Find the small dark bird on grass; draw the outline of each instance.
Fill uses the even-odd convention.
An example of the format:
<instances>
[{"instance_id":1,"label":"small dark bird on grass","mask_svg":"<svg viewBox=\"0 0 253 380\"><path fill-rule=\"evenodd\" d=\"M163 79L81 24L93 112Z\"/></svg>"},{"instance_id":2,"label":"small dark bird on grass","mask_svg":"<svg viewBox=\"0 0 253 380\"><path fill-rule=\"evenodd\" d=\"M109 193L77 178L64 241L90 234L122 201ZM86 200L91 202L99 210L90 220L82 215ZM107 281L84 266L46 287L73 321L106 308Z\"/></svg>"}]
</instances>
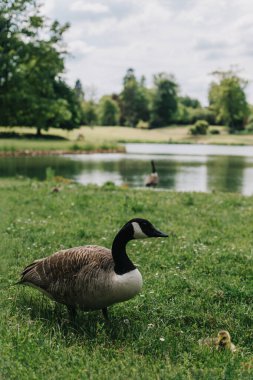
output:
<instances>
[{"instance_id":1,"label":"small dark bird on grass","mask_svg":"<svg viewBox=\"0 0 253 380\"><path fill-rule=\"evenodd\" d=\"M56 186L52 188L51 192L56 193L60 191L60 188Z\"/></svg>"},{"instance_id":2,"label":"small dark bird on grass","mask_svg":"<svg viewBox=\"0 0 253 380\"><path fill-rule=\"evenodd\" d=\"M129 258L126 252L126 246L129 241L135 239L140 239L152 237L167 237L168 235L156 229L149 221L139 218L135 218L126 223L118 232L113 241L111 250L104 247L93 245L82 246L59 251L48 257L36 260L26 267L24 269L21 274L21 279L18 283L31 286L41 291L53 300L62 304L66 305L71 316L75 316L77 308L86 311L101 309L105 318L108 319L107 312L107 307L119 302L129 300L140 292L142 285L142 277L139 271Z\"/></svg>"},{"instance_id":3,"label":"small dark bird on grass","mask_svg":"<svg viewBox=\"0 0 253 380\"><path fill-rule=\"evenodd\" d=\"M159 177L155 167L155 164L153 160L151 160L152 172L150 175L149 174L145 180L145 186L148 187L156 187L159 182Z\"/></svg>"}]
</instances>

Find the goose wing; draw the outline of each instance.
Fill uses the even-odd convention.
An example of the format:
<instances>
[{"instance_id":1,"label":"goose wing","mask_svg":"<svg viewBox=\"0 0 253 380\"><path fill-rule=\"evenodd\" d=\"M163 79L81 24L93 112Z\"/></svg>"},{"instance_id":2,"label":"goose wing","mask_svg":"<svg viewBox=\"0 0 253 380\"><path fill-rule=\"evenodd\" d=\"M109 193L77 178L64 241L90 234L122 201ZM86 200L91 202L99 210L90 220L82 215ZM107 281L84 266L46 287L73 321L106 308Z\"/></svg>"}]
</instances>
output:
<instances>
[{"instance_id":1,"label":"goose wing","mask_svg":"<svg viewBox=\"0 0 253 380\"><path fill-rule=\"evenodd\" d=\"M63 283L67 284L75 279L81 271L87 270L88 272L100 270L105 271L113 268L114 265L110 249L98 246L82 246L57 252L50 256L42 259L36 260L23 269L19 283L26 284L39 288L50 294L50 290L57 284Z\"/></svg>"}]
</instances>

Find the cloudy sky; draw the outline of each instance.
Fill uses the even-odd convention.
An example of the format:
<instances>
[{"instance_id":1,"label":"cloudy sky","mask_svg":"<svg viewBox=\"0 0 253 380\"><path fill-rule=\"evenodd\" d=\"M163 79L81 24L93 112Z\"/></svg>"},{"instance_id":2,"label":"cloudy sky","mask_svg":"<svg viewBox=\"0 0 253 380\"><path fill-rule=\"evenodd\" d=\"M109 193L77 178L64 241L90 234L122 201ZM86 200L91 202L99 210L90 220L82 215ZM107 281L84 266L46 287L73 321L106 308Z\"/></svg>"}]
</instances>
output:
<instances>
[{"instance_id":1,"label":"cloudy sky","mask_svg":"<svg viewBox=\"0 0 253 380\"><path fill-rule=\"evenodd\" d=\"M199 98L205 105L207 101L207 91L211 78L210 73L217 69L229 69L231 65L237 65L241 70L241 75L252 82L253 77L253 0L248 0L103 0L44 0L44 12L51 18L64 22L68 21L72 24L70 30L66 33L65 40L73 57L68 58L66 66L67 70L66 77L69 83L73 84L78 77L85 86L97 88L97 96L107 93L117 92L121 90L122 79L128 67L134 68L137 76L145 75L149 86L152 81L152 75L162 71L174 74L180 86L182 95L186 94ZM253 84L249 84L247 92L249 101L253 102Z\"/></svg>"}]
</instances>

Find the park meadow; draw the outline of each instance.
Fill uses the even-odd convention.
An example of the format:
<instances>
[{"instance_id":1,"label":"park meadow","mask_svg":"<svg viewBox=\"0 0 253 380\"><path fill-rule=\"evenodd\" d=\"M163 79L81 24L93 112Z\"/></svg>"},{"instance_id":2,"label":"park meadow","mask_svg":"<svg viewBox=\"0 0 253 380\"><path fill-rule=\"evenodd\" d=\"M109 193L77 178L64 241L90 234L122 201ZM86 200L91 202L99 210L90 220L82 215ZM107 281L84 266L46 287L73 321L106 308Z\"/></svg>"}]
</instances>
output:
<instances>
[{"instance_id":1,"label":"park meadow","mask_svg":"<svg viewBox=\"0 0 253 380\"><path fill-rule=\"evenodd\" d=\"M227 7L226 2L172 1L127 2L112 0L108 2L82 0L67 2L52 0L2 0L0 4L0 163L0 380L253 380L253 319L252 296L253 262L253 183L245 193L242 185L252 180L253 110L250 78L252 54L250 35L252 9L249 1ZM76 319L72 319L65 306L52 301L36 289L18 284L22 270L32 262L68 248L95 245L111 248L116 234L130 220L127 240L123 230L120 252L125 261L124 242L129 241L126 252L134 263L120 271L115 258L118 252L107 253L111 271L101 274L112 283L110 296L96 272L89 271L87 275L98 281L102 292L93 293L93 286L79 288L69 302L70 309L80 304L73 299L86 289L86 295L95 294L93 306L102 306L104 315L108 300L119 300L115 295L137 294L140 278L136 266L143 276L143 287L136 297L109 307L109 321L104 319L101 310L86 312L78 311ZM118 176L116 159L120 156L121 174L126 173L127 143L147 143L146 152L135 155L143 160L139 166L137 159L131 164L131 177ZM72 264L57 278L71 294L71 279L77 283ZM173 153L167 151L167 162L155 169L155 164L159 159L161 145L175 144ZM176 182L176 173L184 185L190 179L196 187L175 189L197 192L178 192L169 190ZM78 156L84 162L88 154L92 162L99 155L102 171L77 163ZM233 351L216 339L223 330L229 332L235 347ZM157 188L145 188L144 170L151 170ZM208 154L196 144L221 145ZM67 155L77 161L65 171ZM94 262L91 256L83 266L78 267L79 273ZM85 185L77 183L80 173L87 177ZM106 156L111 156L111 170L105 168ZM144 235L161 239L130 240ZM155 230L147 221L133 218L145 218L165 234ZM157 143L157 153L152 154L151 143ZM186 144L194 144L187 157ZM102 178L100 186L90 183ZM61 256L60 265L66 258L66 252ZM87 309L93 303L82 304ZM146 225L143 231L139 222Z\"/></svg>"},{"instance_id":2,"label":"park meadow","mask_svg":"<svg viewBox=\"0 0 253 380\"><path fill-rule=\"evenodd\" d=\"M101 187L61 183L59 192L52 192L52 188L58 184L52 180L41 182L24 179L2 179L0 184L1 240L1 315L0 330L1 340L0 357L1 379L93 379L97 378L130 379L251 379L253 371L252 340L252 270L253 266L252 243L252 197L246 197L236 194L217 193L209 194L127 189L107 184ZM144 217L169 234L169 238L158 240L152 239L129 242L128 253L143 275L144 285L141 293L134 299L109 308L110 323L105 322L100 311L86 313L79 311L76 321L70 321L64 306L54 303L34 289L15 285L22 268L33 260L47 256L60 249L89 244L95 244L110 247L116 232L128 220L135 216ZM217 335L218 330L229 330L238 351L234 353L199 346L198 339Z\"/></svg>"}]
</instances>

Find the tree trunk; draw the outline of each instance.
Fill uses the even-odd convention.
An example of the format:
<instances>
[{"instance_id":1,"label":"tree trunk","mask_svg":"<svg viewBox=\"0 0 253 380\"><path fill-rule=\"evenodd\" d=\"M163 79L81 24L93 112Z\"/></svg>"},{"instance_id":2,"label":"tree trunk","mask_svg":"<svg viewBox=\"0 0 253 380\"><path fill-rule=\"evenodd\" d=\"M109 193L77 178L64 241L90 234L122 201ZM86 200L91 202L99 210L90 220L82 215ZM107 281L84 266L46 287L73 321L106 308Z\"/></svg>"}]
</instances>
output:
<instances>
[{"instance_id":1,"label":"tree trunk","mask_svg":"<svg viewBox=\"0 0 253 380\"><path fill-rule=\"evenodd\" d=\"M41 128L39 127L37 127L37 137L40 137L41 135Z\"/></svg>"}]
</instances>

